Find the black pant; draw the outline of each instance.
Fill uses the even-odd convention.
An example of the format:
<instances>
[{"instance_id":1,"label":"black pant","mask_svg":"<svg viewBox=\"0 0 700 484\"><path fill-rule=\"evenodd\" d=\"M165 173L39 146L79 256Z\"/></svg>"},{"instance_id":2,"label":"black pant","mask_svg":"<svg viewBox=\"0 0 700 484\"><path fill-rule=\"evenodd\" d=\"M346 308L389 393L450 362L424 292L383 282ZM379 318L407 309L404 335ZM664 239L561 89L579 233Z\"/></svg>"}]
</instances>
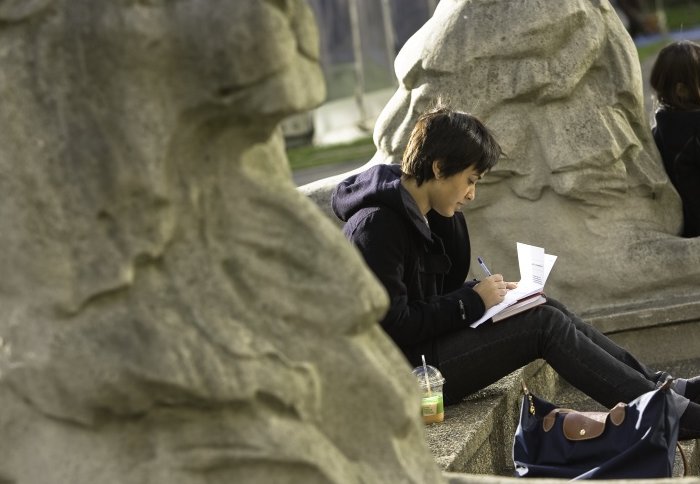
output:
<instances>
[{"instance_id":1,"label":"black pant","mask_svg":"<svg viewBox=\"0 0 700 484\"><path fill-rule=\"evenodd\" d=\"M621 401L627 402L656 387L656 382L665 377L666 373L653 371L592 326L584 322L555 300L549 298L547 303L515 316L496 323L486 323L475 329L469 328L445 336L437 342L440 369L446 381L443 391L446 404L456 404L466 396L491 384L515 370L539 358L546 360L558 374L571 384L606 407L611 407Z\"/></svg>"}]
</instances>

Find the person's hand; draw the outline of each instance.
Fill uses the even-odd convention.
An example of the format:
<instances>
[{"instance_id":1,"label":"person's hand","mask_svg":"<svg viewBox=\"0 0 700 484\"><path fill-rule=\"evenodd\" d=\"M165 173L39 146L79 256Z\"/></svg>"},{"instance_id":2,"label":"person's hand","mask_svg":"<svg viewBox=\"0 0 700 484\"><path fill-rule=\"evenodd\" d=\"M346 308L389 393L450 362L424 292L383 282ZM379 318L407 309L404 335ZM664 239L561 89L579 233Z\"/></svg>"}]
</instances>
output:
<instances>
[{"instance_id":1,"label":"person's hand","mask_svg":"<svg viewBox=\"0 0 700 484\"><path fill-rule=\"evenodd\" d=\"M473 288L482 299L485 305L486 309L488 309L502 302L508 290L517 287L517 283L509 282L504 281L501 274L494 274L487 277L474 286Z\"/></svg>"}]
</instances>

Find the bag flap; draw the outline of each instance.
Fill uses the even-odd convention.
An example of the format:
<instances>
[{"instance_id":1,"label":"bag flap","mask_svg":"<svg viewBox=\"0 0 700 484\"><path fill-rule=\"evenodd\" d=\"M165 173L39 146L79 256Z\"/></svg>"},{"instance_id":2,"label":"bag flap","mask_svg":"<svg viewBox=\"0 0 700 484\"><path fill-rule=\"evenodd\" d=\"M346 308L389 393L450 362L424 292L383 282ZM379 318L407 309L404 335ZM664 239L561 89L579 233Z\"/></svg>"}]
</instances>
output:
<instances>
[{"instance_id":1,"label":"bag flap","mask_svg":"<svg viewBox=\"0 0 700 484\"><path fill-rule=\"evenodd\" d=\"M558 408L553 410L543 418L543 428L546 433L553 427L556 420L556 414L564 414L562 425L564 435L568 440L575 441L588 440L598 437L604 432L607 419L610 417L610 421L613 425L617 426L621 425L624 420L626 412L626 404L622 403L618 403L615 407L608 412L579 412L574 410Z\"/></svg>"}]
</instances>

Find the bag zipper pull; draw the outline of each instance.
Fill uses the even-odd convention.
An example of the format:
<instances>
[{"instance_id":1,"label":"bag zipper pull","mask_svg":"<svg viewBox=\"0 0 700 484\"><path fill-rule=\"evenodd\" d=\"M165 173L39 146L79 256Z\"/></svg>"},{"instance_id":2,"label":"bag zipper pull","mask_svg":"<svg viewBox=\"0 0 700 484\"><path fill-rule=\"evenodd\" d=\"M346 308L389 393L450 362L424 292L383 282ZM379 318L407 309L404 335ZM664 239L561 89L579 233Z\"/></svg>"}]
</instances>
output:
<instances>
[{"instance_id":1,"label":"bag zipper pull","mask_svg":"<svg viewBox=\"0 0 700 484\"><path fill-rule=\"evenodd\" d=\"M524 382L521 379L521 383L524 394L527 398L529 402L529 412L531 415L535 415L535 409L533 400L532 396L529 392L529 391Z\"/></svg>"}]
</instances>

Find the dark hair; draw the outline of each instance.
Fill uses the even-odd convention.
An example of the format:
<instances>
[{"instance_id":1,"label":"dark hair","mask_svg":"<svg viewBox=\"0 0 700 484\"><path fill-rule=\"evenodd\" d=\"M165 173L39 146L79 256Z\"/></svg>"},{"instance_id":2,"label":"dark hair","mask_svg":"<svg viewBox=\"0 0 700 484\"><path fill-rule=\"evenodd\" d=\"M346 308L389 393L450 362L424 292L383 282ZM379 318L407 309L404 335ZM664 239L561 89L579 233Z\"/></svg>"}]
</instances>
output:
<instances>
[{"instance_id":1,"label":"dark hair","mask_svg":"<svg viewBox=\"0 0 700 484\"><path fill-rule=\"evenodd\" d=\"M690 41L679 41L666 46L660 51L651 71L650 84L656 93L657 100L662 106L682 110L700 109L700 45ZM678 86L685 88L680 93Z\"/></svg>"},{"instance_id":2,"label":"dark hair","mask_svg":"<svg viewBox=\"0 0 700 484\"><path fill-rule=\"evenodd\" d=\"M475 117L469 114L452 110L446 107L439 106L421 115L414 126L404 153L401 168L404 174L415 179L418 186L435 177L432 167L434 161L439 160L441 176L449 177L473 166L480 175L488 172L496 163L502 154L501 148L488 129Z\"/></svg>"}]
</instances>

